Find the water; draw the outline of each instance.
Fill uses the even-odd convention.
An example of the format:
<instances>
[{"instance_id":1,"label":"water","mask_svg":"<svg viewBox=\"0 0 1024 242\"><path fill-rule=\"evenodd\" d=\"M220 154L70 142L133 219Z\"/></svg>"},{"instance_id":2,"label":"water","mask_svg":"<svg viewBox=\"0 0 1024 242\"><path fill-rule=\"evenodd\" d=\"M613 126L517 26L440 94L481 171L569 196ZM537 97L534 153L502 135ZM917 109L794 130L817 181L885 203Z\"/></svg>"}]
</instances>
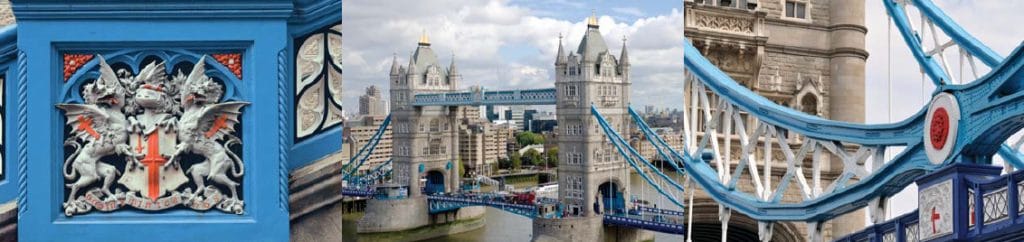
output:
<instances>
[{"instance_id":1,"label":"water","mask_svg":"<svg viewBox=\"0 0 1024 242\"><path fill-rule=\"evenodd\" d=\"M430 242L474 242L478 241L493 242L510 242L529 241L532 236L532 223L530 219L492 208L487 208L485 216L486 224L483 228L467 232L426 240ZM643 199L658 203L660 208L670 208L674 210L680 210L665 199L653 189L649 187L644 189L647 185L643 178L636 174L632 174L630 178L631 190L631 195L635 195ZM343 220L343 238L355 238L355 226L362 214L346 214ZM678 235L655 233L655 241L683 241L684 237ZM665 174L682 184L682 177L674 172ZM676 194L680 202L684 201L682 194ZM522 184L514 184L518 187L531 184L524 183ZM662 188L667 188L671 185L665 184Z\"/></svg>"}]
</instances>

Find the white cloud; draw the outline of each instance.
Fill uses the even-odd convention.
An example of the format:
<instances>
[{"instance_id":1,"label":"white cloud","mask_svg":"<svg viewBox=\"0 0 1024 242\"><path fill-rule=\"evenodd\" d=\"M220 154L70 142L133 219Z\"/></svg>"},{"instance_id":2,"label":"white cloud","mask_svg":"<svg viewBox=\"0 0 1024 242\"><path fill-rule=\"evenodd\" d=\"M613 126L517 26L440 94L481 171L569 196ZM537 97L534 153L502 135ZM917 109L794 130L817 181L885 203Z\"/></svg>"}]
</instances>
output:
<instances>
[{"instance_id":1,"label":"white cloud","mask_svg":"<svg viewBox=\"0 0 1024 242\"><path fill-rule=\"evenodd\" d=\"M566 20L549 17L543 9L529 8L504 0L453 0L431 1L405 0L388 1L354 0L345 2L345 89L359 92L371 84L387 89L388 72L393 54L397 52L400 64L406 64L422 32L426 31L441 62L447 65L454 53L460 71L463 75L463 87L480 84L490 89L537 88L553 86L553 65L560 32L566 36L564 45L567 51L574 51L586 29L585 19ZM629 50L633 67L634 93L664 94L659 96L633 94L633 105L679 106L682 90L674 80L682 77L681 52L683 15L681 11L673 10L670 14L640 18L632 23L619 22L609 16L600 16L601 30L612 53L618 55L622 45L622 36L629 36ZM352 112L358 96L346 92L345 101ZM557 4L574 8L584 7L582 2L563 0ZM667 93L663 90L676 90L676 93Z\"/></svg>"}]
</instances>

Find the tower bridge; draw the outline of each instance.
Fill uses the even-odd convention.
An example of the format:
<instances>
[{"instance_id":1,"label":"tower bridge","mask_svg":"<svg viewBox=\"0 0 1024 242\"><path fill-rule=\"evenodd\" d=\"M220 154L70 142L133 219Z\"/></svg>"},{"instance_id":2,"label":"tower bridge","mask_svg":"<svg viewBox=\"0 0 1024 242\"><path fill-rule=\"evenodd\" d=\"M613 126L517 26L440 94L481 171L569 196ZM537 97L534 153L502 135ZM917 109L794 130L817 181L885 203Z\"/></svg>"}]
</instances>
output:
<instances>
[{"instance_id":1,"label":"tower bridge","mask_svg":"<svg viewBox=\"0 0 1024 242\"><path fill-rule=\"evenodd\" d=\"M680 78L685 88L684 149L673 149L628 106L631 85L629 55L624 45L619 56L610 55L593 17L577 50L566 55L561 43L555 61L555 89L458 91L459 76L454 62L445 70L438 66L427 41L421 41L408 66L393 65L391 74L394 122L406 149L395 150L396 171L389 184L378 184L375 190L346 189L382 198L371 200L368 214L390 218L386 211L402 210L404 214L438 214L456 220L466 215L460 211L478 206L498 207L533 219L534 240L592 241L610 238L638 241L649 237L646 231L677 233L692 238L719 238L727 242L733 230L742 238L751 238L753 229L760 241L936 241L1013 240L1024 238L1024 227L1020 223L1022 176L1021 140L1012 138L1022 128L1020 98L1024 52L1020 46L1007 57L999 56L942 12L931 0L880 0L925 77L936 85L931 102L907 119L889 124L863 124L863 66L868 55L863 49L863 1L833 1L810 10L807 2L717 1L685 1L688 32L684 48L686 75ZM524 206L509 196L460 192L451 167L451 116L462 105L556 105L559 125L559 197ZM621 179L633 170L668 201L660 211L626 200L630 180ZM918 185L918 211L886 220L887 199L914 182ZM639 155L619 133L632 128L639 129L670 167L658 168ZM804 43L788 37L769 36L766 30L803 26L813 29L798 36L824 36L827 41L803 48L787 48ZM425 224L389 224L373 221L359 224L361 231L401 230ZM785 58L798 55L811 62L808 66L794 66ZM685 183L664 178L667 171L687 175ZM863 211L874 225L858 231ZM702 220L717 220L718 224L693 220L699 206ZM416 178L426 175L426 189L420 188ZM959 71L947 60L960 56ZM693 203L697 189L705 200ZM997 156L1005 161L1001 168L992 159ZM717 237L706 232L719 225ZM978 64L990 68L988 73L979 72ZM717 206L717 214L706 213Z\"/></svg>"},{"instance_id":2,"label":"tower bridge","mask_svg":"<svg viewBox=\"0 0 1024 242\"><path fill-rule=\"evenodd\" d=\"M605 131L592 114L593 109L601 111L615 131L626 132L630 118L627 111L631 81L629 56L625 43L617 56L612 54L602 37L595 17L591 17L584 36L575 52L567 53L560 42L555 60L556 75L553 88L506 90L491 90L477 87L467 91L458 88L461 78L454 59L447 68L440 65L426 34L421 38L407 65L400 65L396 56L392 63L390 78L392 109L390 119L393 125L394 173L389 184L378 186L379 191L399 189L399 199L377 199L369 201L367 214L359 224L360 232L400 231L426 225L426 222L399 224L389 223L392 219L409 214L437 214L455 213L459 216L475 216L459 209L476 206L490 206L536 219L534 235L573 240L597 240L603 238L638 239L652 238L644 229L682 235L682 206L673 211L630 205L629 177L631 167L609 142ZM467 193L460 190L460 179L451 162L459 160L455 148L458 143L455 127L455 115L461 107L482 105L554 105L559 124L559 159L563 161L558 168L558 199L524 205L503 201L507 196ZM601 224L623 228L616 233L606 233ZM350 194L367 194L365 190L351 188ZM572 228L573 233L563 233L568 228ZM387 211L370 211L377 208ZM425 178L421 185L419 177Z\"/></svg>"}]
</instances>

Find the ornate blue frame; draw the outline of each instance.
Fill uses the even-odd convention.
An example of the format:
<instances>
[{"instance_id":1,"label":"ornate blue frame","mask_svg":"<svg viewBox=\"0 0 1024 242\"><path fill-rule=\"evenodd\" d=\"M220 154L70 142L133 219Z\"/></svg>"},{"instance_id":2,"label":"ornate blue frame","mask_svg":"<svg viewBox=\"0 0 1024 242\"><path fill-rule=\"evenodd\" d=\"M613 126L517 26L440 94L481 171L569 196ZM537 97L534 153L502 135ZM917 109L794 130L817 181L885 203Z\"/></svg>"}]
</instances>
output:
<instances>
[{"instance_id":1,"label":"ornate blue frame","mask_svg":"<svg viewBox=\"0 0 1024 242\"><path fill-rule=\"evenodd\" d=\"M288 21L288 41L287 58L290 72L284 76L290 83L284 87L287 93L295 93L294 68L295 58L294 54L301 43L296 43L297 40L323 30L331 26L342 23L343 9L342 0L295 0L295 14ZM295 108L296 98L295 94L284 97L286 104L284 108L289 116L287 126L289 149L289 159L288 170L295 170L335 152L340 152L342 148L342 128L344 124L333 127L299 140L295 138L295 119Z\"/></svg>"},{"instance_id":2,"label":"ornate blue frame","mask_svg":"<svg viewBox=\"0 0 1024 242\"><path fill-rule=\"evenodd\" d=\"M94 241L288 241L289 225L287 168L290 143L279 137L292 137L288 130L287 104L290 62L283 53L290 53L289 20L302 4L287 0L252 2L221 0L198 3L168 0L157 0L141 5L132 1L98 1L76 2L72 7L56 1L15 2L14 7L20 23L17 29L18 67L16 72L17 82L9 82L6 90L19 95L9 95L7 112L18 119L21 125L7 127L16 132L7 137L9 160L17 160L23 171L19 183L19 240L31 241L77 240ZM242 51L243 79L236 83L236 93L226 95L252 102L242 113L243 156L247 163L244 180L245 214L239 216L214 212L199 213L185 210L171 210L154 214L134 211L91 214L66 218L59 207L63 201L63 179L58 174L62 158L63 116L53 104L76 96L73 91L76 84L65 85L61 71L61 54L69 50L102 54L109 59L129 58L123 53L149 51L185 53L185 58L194 61L196 54L224 50ZM211 74L224 73L221 65L212 65ZM77 77L85 77L89 71L81 71ZM6 188L0 182L0 197ZM83 70L92 68L90 63Z\"/></svg>"}]
</instances>

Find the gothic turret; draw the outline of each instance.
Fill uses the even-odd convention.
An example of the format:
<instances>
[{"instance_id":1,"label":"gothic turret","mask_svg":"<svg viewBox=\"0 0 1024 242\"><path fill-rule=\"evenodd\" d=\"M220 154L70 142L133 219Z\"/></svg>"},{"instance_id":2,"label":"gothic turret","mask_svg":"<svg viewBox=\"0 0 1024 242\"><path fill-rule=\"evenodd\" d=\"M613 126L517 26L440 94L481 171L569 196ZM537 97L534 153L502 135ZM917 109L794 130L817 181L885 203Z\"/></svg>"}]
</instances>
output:
<instances>
[{"instance_id":1,"label":"gothic turret","mask_svg":"<svg viewBox=\"0 0 1024 242\"><path fill-rule=\"evenodd\" d=\"M460 81L461 77L461 76L458 72L455 61L455 56L456 55L452 54L451 61L448 71L448 83L453 91L457 86L458 88L458 82Z\"/></svg>"},{"instance_id":2,"label":"gothic turret","mask_svg":"<svg viewBox=\"0 0 1024 242\"><path fill-rule=\"evenodd\" d=\"M564 52L562 40L563 40L563 37L560 33L559 37L558 46L556 57L556 66L563 66L567 64L567 57Z\"/></svg>"},{"instance_id":3,"label":"gothic turret","mask_svg":"<svg viewBox=\"0 0 1024 242\"><path fill-rule=\"evenodd\" d=\"M623 38L623 43L619 61L619 72L623 77L623 82L630 82L630 71L631 65L629 59L628 53L628 49L626 43L626 37Z\"/></svg>"},{"instance_id":4,"label":"gothic turret","mask_svg":"<svg viewBox=\"0 0 1024 242\"><path fill-rule=\"evenodd\" d=\"M411 86L415 86L419 83L417 77L419 77L418 72L415 61L415 58L410 58L408 65L408 67L406 73L406 82Z\"/></svg>"},{"instance_id":5,"label":"gothic turret","mask_svg":"<svg viewBox=\"0 0 1024 242\"><path fill-rule=\"evenodd\" d=\"M567 57L563 49L563 44L562 42L563 38L561 34L559 36L558 46L555 65L556 69L556 82L562 79L561 77L567 74L567 66L568 62Z\"/></svg>"},{"instance_id":6,"label":"gothic turret","mask_svg":"<svg viewBox=\"0 0 1024 242\"><path fill-rule=\"evenodd\" d=\"M620 66L628 67L630 64L629 60L627 47L626 42L626 38L623 38L623 43L621 52L620 57Z\"/></svg>"},{"instance_id":7,"label":"gothic turret","mask_svg":"<svg viewBox=\"0 0 1024 242\"><path fill-rule=\"evenodd\" d=\"M390 72L390 76L392 80L392 82L396 82L400 71L400 66L398 62L397 55L398 54L393 54L393 60L391 66Z\"/></svg>"}]
</instances>

